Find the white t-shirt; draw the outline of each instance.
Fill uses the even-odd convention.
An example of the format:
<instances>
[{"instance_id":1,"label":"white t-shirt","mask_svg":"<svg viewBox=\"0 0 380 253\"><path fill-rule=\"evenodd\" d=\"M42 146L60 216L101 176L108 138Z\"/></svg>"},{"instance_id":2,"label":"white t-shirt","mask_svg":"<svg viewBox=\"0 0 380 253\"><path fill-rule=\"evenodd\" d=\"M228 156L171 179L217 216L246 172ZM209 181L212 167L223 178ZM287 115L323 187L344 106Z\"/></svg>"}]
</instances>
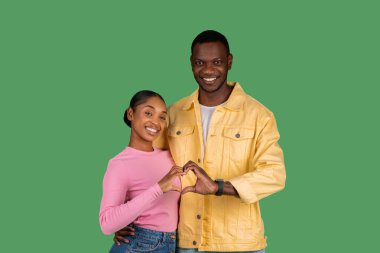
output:
<instances>
[{"instance_id":1,"label":"white t-shirt","mask_svg":"<svg viewBox=\"0 0 380 253\"><path fill-rule=\"evenodd\" d=\"M208 133L209 125L210 124L213 113L215 110L217 106L210 107L206 106L200 104L201 117L202 123L203 137L202 156L202 160L204 157L204 152L206 145ZM223 102L225 103L220 104L220 106L225 104L227 102Z\"/></svg>"},{"instance_id":2,"label":"white t-shirt","mask_svg":"<svg viewBox=\"0 0 380 253\"><path fill-rule=\"evenodd\" d=\"M213 113L215 110L216 106L210 107L202 105L200 105L201 113L202 124L203 136L203 147L207 146L206 145L207 138L209 126Z\"/></svg>"}]
</instances>

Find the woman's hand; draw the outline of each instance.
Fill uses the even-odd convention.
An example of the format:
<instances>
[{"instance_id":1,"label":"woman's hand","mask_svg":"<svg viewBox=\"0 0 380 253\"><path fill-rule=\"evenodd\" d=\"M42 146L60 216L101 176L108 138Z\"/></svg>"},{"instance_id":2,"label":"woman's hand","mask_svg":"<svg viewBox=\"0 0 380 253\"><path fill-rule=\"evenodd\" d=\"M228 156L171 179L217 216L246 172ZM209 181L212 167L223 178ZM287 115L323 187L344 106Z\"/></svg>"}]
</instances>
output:
<instances>
[{"instance_id":1,"label":"woman's hand","mask_svg":"<svg viewBox=\"0 0 380 253\"><path fill-rule=\"evenodd\" d=\"M181 192L181 188L180 187L173 184L175 178L181 176L183 173L184 175L182 167L176 166L176 165L171 168L171 169L158 183L163 193L170 191L176 191Z\"/></svg>"}]
</instances>

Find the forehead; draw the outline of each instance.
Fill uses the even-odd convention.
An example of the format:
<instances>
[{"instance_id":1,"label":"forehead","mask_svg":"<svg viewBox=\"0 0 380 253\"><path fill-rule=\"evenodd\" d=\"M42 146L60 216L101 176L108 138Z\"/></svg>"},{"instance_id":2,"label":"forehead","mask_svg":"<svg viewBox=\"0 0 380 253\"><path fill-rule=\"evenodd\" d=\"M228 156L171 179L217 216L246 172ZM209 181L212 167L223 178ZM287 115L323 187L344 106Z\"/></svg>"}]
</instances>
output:
<instances>
[{"instance_id":1,"label":"forehead","mask_svg":"<svg viewBox=\"0 0 380 253\"><path fill-rule=\"evenodd\" d=\"M208 42L206 43L198 43L194 46L193 50L192 55L195 58L210 58L227 57L228 55L226 47L220 42Z\"/></svg>"},{"instance_id":2,"label":"forehead","mask_svg":"<svg viewBox=\"0 0 380 253\"><path fill-rule=\"evenodd\" d=\"M154 96L150 97L143 103L138 106L143 107L149 106L153 107L158 110L166 110L166 106L164 102L158 97L157 96Z\"/></svg>"}]
</instances>

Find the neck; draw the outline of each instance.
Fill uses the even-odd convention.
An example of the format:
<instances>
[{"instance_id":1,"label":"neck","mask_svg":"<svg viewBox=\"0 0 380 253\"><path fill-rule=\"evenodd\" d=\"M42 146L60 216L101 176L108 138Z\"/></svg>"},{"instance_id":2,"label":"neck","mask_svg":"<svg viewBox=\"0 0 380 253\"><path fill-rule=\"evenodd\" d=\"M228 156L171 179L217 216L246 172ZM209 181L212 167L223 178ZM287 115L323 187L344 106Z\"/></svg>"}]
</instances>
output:
<instances>
[{"instance_id":1,"label":"neck","mask_svg":"<svg viewBox=\"0 0 380 253\"><path fill-rule=\"evenodd\" d=\"M202 90L204 89L199 89L199 95L198 99L200 104L205 106L209 106L210 107L219 105L227 101L233 89L233 86L228 86L226 83L223 88L213 92L209 92Z\"/></svg>"},{"instance_id":2,"label":"neck","mask_svg":"<svg viewBox=\"0 0 380 253\"><path fill-rule=\"evenodd\" d=\"M152 142L142 141L141 140L137 141L133 138L131 137L128 147L130 147L141 151L148 152L152 152L154 150L153 147Z\"/></svg>"}]
</instances>

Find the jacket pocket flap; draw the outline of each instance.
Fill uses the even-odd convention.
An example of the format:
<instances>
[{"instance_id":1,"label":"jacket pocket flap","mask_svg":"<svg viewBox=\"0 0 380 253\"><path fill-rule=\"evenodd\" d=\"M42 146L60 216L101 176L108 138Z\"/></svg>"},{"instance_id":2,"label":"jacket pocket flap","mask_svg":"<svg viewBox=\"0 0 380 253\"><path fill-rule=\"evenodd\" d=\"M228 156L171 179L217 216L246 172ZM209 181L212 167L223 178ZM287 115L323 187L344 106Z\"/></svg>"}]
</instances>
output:
<instances>
[{"instance_id":1,"label":"jacket pocket flap","mask_svg":"<svg viewBox=\"0 0 380 253\"><path fill-rule=\"evenodd\" d=\"M224 136L234 140L242 140L246 139L253 138L254 134L254 129L246 128L235 128L225 127L223 133Z\"/></svg>"},{"instance_id":2,"label":"jacket pocket flap","mask_svg":"<svg viewBox=\"0 0 380 253\"><path fill-rule=\"evenodd\" d=\"M168 135L174 137L179 137L188 135L193 133L194 131L194 126L169 126L168 131Z\"/></svg>"}]
</instances>

